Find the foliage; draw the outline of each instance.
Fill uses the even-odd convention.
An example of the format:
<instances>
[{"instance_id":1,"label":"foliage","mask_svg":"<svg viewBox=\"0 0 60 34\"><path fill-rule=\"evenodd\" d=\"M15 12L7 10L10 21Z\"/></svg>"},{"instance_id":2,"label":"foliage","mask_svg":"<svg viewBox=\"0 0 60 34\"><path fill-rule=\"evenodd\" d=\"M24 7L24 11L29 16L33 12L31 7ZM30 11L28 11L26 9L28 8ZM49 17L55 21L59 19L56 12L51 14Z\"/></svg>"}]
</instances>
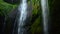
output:
<instances>
[{"instance_id":1,"label":"foliage","mask_svg":"<svg viewBox=\"0 0 60 34\"><path fill-rule=\"evenodd\" d=\"M42 28L41 25L41 18L40 20L41 16L40 18L41 14L41 11L40 0L32 0L32 9L33 7L32 14L32 18L33 16L32 20L34 17L35 20L32 25L31 26L31 30L29 30L33 33L31 34L38 34L36 33L40 34L42 30L40 29ZM37 14L38 16L39 17L36 16ZM36 18L37 19L35 19L35 18Z\"/></svg>"},{"instance_id":2,"label":"foliage","mask_svg":"<svg viewBox=\"0 0 60 34\"><path fill-rule=\"evenodd\" d=\"M31 27L31 31L32 33L33 34L37 33L40 34L42 30L40 29L42 28L40 24L41 24L40 21L40 15L35 21Z\"/></svg>"},{"instance_id":3,"label":"foliage","mask_svg":"<svg viewBox=\"0 0 60 34\"><path fill-rule=\"evenodd\" d=\"M16 5L14 5L7 3L2 0L0 0L0 15L2 11L3 13L2 14L3 14L6 13L4 14L9 14L10 13L12 9L16 7Z\"/></svg>"},{"instance_id":4,"label":"foliage","mask_svg":"<svg viewBox=\"0 0 60 34\"><path fill-rule=\"evenodd\" d=\"M40 10L40 1L38 0L32 0L32 4L33 12L34 15L38 14L39 11L37 10Z\"/></svg>"}]
</instances>

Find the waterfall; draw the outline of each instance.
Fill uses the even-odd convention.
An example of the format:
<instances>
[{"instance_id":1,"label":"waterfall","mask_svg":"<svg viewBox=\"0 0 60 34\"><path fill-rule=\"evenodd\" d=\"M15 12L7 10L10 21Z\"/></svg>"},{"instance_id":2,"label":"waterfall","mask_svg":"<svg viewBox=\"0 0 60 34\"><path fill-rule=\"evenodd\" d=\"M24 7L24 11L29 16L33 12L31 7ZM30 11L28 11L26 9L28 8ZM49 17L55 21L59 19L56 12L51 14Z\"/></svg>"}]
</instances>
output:
<instances>
[{"instance_id":1,"label":"waterfall","mask_svg":"<svg viewBox=\"0 0 60 34\"><path fill-rule=\"evenodd\" d=\"M48 19L49 14L48 7L48 0L41 0L41 5L42 9L43 21L43 28L44 34L48 34L48 21L49 17Z\"/></svg>"},{"instance_id":2,"label":"waterfall","mask_svg":"<svg viewBox=\"0 0 60 34\"><path fill-rule=\"evenodd\" d=\"M23 26L24 26L25 22L24 21L26 20L27 14L27 0L22 0L22 1L18 8L19 12L21 13L19 17L18 26L18 34L23 34L25 30Z\"/></svg>"}]
</instances>

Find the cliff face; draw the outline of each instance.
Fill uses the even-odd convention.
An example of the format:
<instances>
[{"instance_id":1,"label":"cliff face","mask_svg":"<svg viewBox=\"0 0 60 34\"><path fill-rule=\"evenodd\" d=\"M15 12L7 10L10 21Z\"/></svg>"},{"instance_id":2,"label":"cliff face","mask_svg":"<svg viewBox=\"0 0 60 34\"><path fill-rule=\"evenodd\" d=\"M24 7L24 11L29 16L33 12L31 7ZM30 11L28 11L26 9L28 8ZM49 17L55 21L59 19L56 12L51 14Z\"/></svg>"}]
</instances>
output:
<instances>
[{"instance_id":1,"label":"cliff face","mask_svg":"<svg viewBox=\"0 0 60 34\"><path fill-rule=\"evenodd\" d=\"M17 4L15 4L16 3L18 2L18 0L13 0L13 3L12 0L4 0L3 2L2 0L0 0L0 15L4 14L3 18L2 16L0 17L1 19L0 22L1 22L1 25L4 20L5 17L7 18L7 24L5 29L5 33L8 34L10 33L11 34L12 28L14 23L13 22L14 22L15 18L14 18L16 16L16 12L15 12L16 10L15 9L17 5ZM42 32L42 15L41 15L42 11L41 11L41 6L40 6L41 4L40 4L40 0L32 0L32 13L29 13L32 14L32 17L28 15L29 17L31 17L31 18L28 19L31 19L30 21L27 21L27 22L30 22L30 24L29 27L30 29L29 29L29 32L31 32L31 34L40 34ZM59 34L60 33L60 28L59 27L60 26L60 23L59 23L60 22L60 2L59 2L60 0L49 0L50 16L51 17L51 23L50 24L51 25L51 28L50 27L51 31L50 32L51 34ZM28 4L30 4L30 0L28 0ZM31 10L28 9L28 11L31 11ZM10 10L14 9L13 11ZM8 14L10 15L7 17ZM4 1L6 1L4 2ZM6 2L8 2L6 3ZM4 17L4 16L6 16ZM9 17L11 17L9 18ZM1 20L3 20L1 21ZM15 5L14 5L15 4ZM30 7L29 7L30 8ZM4 12L3 11L4 11ZM2 12L3 12L3 13ZM28 25L28 24L27 24ZM1 26L2 26L2 25ZM7 33L8 32L8 33Z\"/></svg>"},{"instance_id":2,"label":"cliff face","mask_svg":"<svg viewBox=\"0 0 60 34\"><path fill-rule=\"evenodd\" d=\"M31 32L31 34L37 34L37 33L40 34L41 30L40 16L41 16L41 12L40 12L40 6L39 6L40 5L40 1L39 0L32 0L32 8L34 8L32 9L32 13L30 12L28 13L28 17L31 17L31 18L26 18L31 20L26 20L27 22L29 22L29 23L27 23L27 27L28 27L27 29L30 28L28 31L28 32ZM6 26L4 32L5 34L11 34L13 29L14 20L16 19L14 18L16 16L16 13L17 11L15 9L16 6L15 5L13 5L13 3L17 3L17 0L16 1L15 0L13 0L14 2L12 3L12 0L4 0L4 1L0 0L1 2L0 2L0 5L1 7L0 7L2 13L2 11L6 11L6 12L4 12L5 14L4 15L7 15L5 16L7 20L6 22ZM30 5L30 0L28 2L29 5ZM28 11L31 11L31 9L28 9ZM31 16L29 16L29 14L32 15L32 17ZM13 11L11 11L14 8L14 10ZM28 7L31 8L30 6ZM5 1L5 2L4 2ZM16 4L17 5L17 4ZM29 24L30 23L30 24Z\"/></svg>"}]
</instances>

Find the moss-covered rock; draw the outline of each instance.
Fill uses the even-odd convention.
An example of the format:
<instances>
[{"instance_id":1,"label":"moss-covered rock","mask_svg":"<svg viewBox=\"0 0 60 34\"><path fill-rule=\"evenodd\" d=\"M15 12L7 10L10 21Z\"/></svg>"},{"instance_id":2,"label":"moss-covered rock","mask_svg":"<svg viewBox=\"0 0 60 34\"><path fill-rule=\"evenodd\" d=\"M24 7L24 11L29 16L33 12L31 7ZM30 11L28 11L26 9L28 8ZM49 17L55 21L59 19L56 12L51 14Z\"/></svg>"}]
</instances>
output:
<instances>
[{"instance_id":1,"label":"moss-covered rock","mask_svg":"<svg viewBox=\"0 0 60 34\"><path fill-rule=\"evenodd\" d=\"M0 15L1 13L5 15L6 15L10 13L12 9L13 9L17 6L15 5L14 5L7 3L2 0L0 0Z\"/></svg>"},{"instance_id":2,"label":"moss-covered rock","mask_svg":"<svg viewBox=\"0 0 60 34\"><path fill-rule=\"evenodd\" d=\"M33 33L31 34L38 34L36 33L40 34L42 31L42 29L40 21L40 17L39 16L31 26L31 30L29 30Z\"/></svg>"}]
</instances>

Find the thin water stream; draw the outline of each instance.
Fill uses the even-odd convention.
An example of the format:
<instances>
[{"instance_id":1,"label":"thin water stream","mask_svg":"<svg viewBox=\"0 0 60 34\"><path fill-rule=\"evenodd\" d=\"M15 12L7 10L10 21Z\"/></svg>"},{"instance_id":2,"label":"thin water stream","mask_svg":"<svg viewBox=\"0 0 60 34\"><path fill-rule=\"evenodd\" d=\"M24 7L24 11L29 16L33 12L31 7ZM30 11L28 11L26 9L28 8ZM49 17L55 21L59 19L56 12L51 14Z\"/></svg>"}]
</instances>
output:
<instances>
[{"instance_id":1,"label":"thin water stream","mask_svg":"<svg viewBox=\"0 0 60 34\"><path fill-rule=\"evenodd\" d=\"M21 14L20 13L18 24L18 34L24 34L24 32L25 30L23 26L24 26L25 22L24 21L26 20L27 14L27 0L20 0L22 1L21 4L20 4L18 9Z\"/></svg>"},{"instance_id":2,"label":"thin water stream","mask_svg":"<svg viewBox=\"0 0 60 34\"><path fill-rule=\"evenodd\" d=\"M48 34L48 26L49 14L48 4L48 0L41 0L41 3L42 11L43 23L43 28L44 34Z\"/></svg>"}]
</instances>

